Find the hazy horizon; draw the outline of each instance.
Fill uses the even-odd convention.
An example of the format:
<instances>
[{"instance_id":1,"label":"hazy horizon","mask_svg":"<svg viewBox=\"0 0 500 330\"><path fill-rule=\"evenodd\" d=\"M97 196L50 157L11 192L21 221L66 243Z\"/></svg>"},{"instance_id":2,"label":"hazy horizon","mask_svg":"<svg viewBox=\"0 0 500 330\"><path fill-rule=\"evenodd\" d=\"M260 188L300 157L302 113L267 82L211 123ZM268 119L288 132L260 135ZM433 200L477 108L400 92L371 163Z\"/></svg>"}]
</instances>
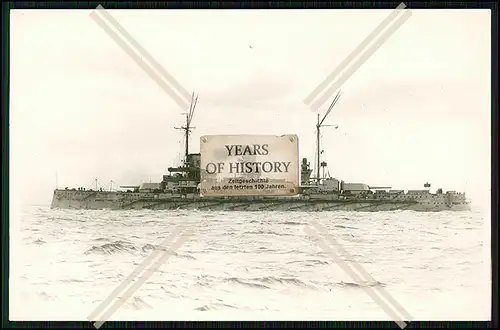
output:
<instances>
[{"instance_id":1,"label":"hazy horizon","mask_svg":"<svg viewBox=\"0 0 500 330\"><path fill-rule=\"evenodd\" d=\"M183 152L182 133L174 129L184 123L183 110L142 71L89 16L90 11L15 10L11 12L10 145L10 197L13 204L49 204L58 174L58 187L87 187L96 178L105 187L111 179L118 185L160 180L168 167L176 164ZM490 10L412 10L412 17L342 86L342 96L325 123L339 125L337 130L324 127L322 142L331 175L347 182L362 182L404 189L422 188L429 181L434 189L465 191L474 202L489 201L491 177ZM189 91L195 90L200 96L193 122L195 128L190 142L192 152L199 152L199 136L209 134L295 134L299 135L300 155L314 161L316 115L301 102L390 12L381 10L306 10L253 11L188 10L120 11L110 10L111 14Z\"/></svg>"}]
</instances>

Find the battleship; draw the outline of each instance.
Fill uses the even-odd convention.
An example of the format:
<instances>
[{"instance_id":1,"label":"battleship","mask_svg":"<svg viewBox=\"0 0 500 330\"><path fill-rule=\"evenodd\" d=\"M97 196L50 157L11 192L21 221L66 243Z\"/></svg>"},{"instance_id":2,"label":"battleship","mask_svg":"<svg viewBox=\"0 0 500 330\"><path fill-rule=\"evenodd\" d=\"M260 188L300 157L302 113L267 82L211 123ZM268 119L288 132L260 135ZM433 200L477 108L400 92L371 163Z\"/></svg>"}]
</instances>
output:
<instances>
[{"instance_id":1,"label":"battleship","mask_svg":"<svg viewBox=\"0 0 500 330\"><path fill-rule=\"evenodd\" d=\"M449 191L445 192L440 188L431 194L430 190L431 184L426 182L421 190L396 190L391 187L377 187L362 183L350 183L324 174L328 163L321 159L320 134L321 127L332 126L323 124L340 97L339 91L322 118L318 115L316 127L316 143L315 168L313 169L307 158L302 158L300 166L300 176L296 194L292 196L204 196L200 191L201 169L200 165L201 153L190 153L189 137L193 128L191 124L199 96L192 95L191 103L187 112L185 125L178 128L184 132L184 159L177 167L168 167L168 174L163 175L161 182L146 182L139 185L121 186L121 190L94 188L74 188L54 189L51 208L72 209L104 209L121 210L136 209L175 210L179 209L219 211L291 211L314 212L339 211L365 211L369 212L407 210L422 212L451 211L470 211L470 202L463 192Z\"/></svg>"}]
</instances>

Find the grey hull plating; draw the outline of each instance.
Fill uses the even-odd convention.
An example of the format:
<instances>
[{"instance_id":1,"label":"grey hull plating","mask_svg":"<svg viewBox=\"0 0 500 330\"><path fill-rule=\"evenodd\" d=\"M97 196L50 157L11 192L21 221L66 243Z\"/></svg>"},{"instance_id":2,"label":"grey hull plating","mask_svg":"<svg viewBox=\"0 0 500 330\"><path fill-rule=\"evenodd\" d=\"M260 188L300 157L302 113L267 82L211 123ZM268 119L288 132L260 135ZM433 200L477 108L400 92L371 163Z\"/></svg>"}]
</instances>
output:
<instances>
[{"instance_id":1,"label":"grey hull plating","mask_svg":"<svg viewBox=\"0 0 500 330\"><path fill-rule=\"evenodd\" d=\"M206 194L213 191L208 187L202 187L202 183L206 185L206 179L202 181L201 153L189 153L189 135L192 128L191 123L198 98L193 95L189 111L186 115L186 123L181 128L185 136L185 157L182 165L168 168L169 175L163 175L161 182L151 182L138 185L120 187L129 191L110 191L104 191L96 185L94 191L83 187L59 189L54 190L51 208L76 209L111 209L118 210L141 209L169 210L182 209L238 211L298 211L307 212L330 211L363 211L370 212L400 210L410 210L422 212L449 211L470 211L470 203L463 193L438 189L433 193L429 193L430 183L424 183L425 190L410 190L406 193L402 190L386 190L392 187L373 187L363 183L350 183L320 174L320 169L326 170L327 163L321 160L320 139L320 128L327 125L322 124L340 97L339 91L322 120L318 114L316 128L316 177L312 177L313 170L306 158L302 158L302 162L299 166L300 172L299 185L294 184L287 192L300 193L296 196L270 197L263 189L273 189L260 184L256 186L245 185L245 189L249 188L263 192L257 197L204 197L199 195L200 191ZM251 135L244 135L251 142L244 145L254 145L254 151L247 154L247 149L240 153L244 157L250 157L253 163L258 151ZM254 180L253 174L239 173L240 177L234 179ZM237 142L236 148L244 146ZM202 138L201 143L206 142L206 138ZM220 192L228 193L228 189ZM296 138L289 141L297 141Z\"/></svg>"},{"instance_id":2,"label":"grey hull plating","mask_svg":"<svg viewBox=\"0 0 500 330\"><path fill-rule=\"evenodd\" d=\"M297 197L287 198L269 197L265 198L237 197L226 198L202 197L197 195L179 196L170 196L166 197L160 194L108 192L60 190L55 190L52 201L51 208L73 209L106 209L119 210L142 209L167 210L183 209L196 210L227 211L299 211L303 212L334 211L361 211L370 212L404 210L410 210L422 212L451 211L465 211L470 210L469 202L451 204L433 200L419 201L410 200L404 201L393 201L370 199L335 200L330 198L315 198Z\"/></svg>"}]
</instances>

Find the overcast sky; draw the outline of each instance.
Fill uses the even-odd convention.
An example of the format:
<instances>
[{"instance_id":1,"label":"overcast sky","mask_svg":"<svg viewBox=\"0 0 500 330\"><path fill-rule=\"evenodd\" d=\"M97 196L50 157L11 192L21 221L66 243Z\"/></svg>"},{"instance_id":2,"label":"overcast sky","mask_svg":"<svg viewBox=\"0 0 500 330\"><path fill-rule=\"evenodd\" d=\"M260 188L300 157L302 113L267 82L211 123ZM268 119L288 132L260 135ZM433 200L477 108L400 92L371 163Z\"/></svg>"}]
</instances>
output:
<instances>
[{"instance_id":1,"label":"overcast sky","mask_svg":"<svg viewBox=\"0 0 500 330\"><path fill-rule=\"evenodd\" d=\"M96 177L103 186L113 179L118 184L134 184L142 180L160 181L167 168L180 159L182 133L173 128L183 123L182 109L89 17L89 11L30 11L11 12L10 144L11 198L20 203L50 203L58 172L58 186L89 186ZM365 182L371 185L388 185L403 189L422 188L427 180L435 188L466 191L471 198L488 199L490 185L490 12L486 10L415 10L409 20L342 86L343 95L325 123L339 125L338 130L324 128L323 146L331 175L349 182ZM301 157L314 158L314 135L316 116L302 101L390 12L381 10L292 10L254 11L250 10L142 11L109 11L165 69L189 91L196 90L200 96L193 122L192 152L198 152L200 134L299 134Z\"/></svg>"}]
</instances>

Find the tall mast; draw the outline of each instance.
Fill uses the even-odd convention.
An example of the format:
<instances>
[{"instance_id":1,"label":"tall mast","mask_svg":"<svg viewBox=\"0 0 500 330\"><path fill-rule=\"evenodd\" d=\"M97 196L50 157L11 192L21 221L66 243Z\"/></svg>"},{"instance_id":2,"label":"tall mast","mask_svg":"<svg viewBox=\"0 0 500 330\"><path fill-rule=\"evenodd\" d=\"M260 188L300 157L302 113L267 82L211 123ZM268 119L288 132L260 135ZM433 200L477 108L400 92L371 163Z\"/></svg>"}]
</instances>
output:
<instances>
[{"instance_id":1,"label":"tall mast","mask_svg":"<svg viewBox=\"0 0 500 330\"><path fill-rule=\"evenodd\" d=\"M320 170L321 164L320 157L321 153L320 146L320 128L324 126L333 126L336 128L339 126L333 125L323 125L323 123L337 102L340 97L341 91L339 91L336 95L322 119L320 121L320 116L318 112L318 114L316 128L317 140L316 145L317 143L317 156L316 173L316 177L318 185L319 185L320 181Z\"/></svg>"},{"instance_id":2,"label":"tall mast","mask_svg":"<svg viewBox=\"0 0 500 330\"><path fill-rule=\"evenodd\" d=\"M191 129L192 129L196 128L190 125L192 120L196 105L197 104L198 96L194 97L194 93L193 91L192 96L191 103L189 109L189 110L186 114L186 122L185 126L177 127L174 128L178 129L183 130L185 135L185 164L186 164L189 153L189 134L191 133Z\"/></svg>"},{"instance_id":3,"label":"tall mast","mask_svg":"<svg viewBox=\"0 0 500 330\"><path fill-rule=\"evenodd\" d=\"M184 127L185 131L185 159L186 161L189 153L189 139L190 127L189 118L189 114L186 114L186 126Z\"/></svg>"},{"instance_id":4,"label":"tall mast","mask_svg":"<svg viewBox=\"0 0 500 330\"><path fill-rule=\"evenodd\" d=\"M317 171L316 175L318 186L320 182L320 126L320 116L318 112L317 119L316 131L317 139L316 144L317 154L316 161L317 159L316 173Z\"/></svg>"}]
</instances>

